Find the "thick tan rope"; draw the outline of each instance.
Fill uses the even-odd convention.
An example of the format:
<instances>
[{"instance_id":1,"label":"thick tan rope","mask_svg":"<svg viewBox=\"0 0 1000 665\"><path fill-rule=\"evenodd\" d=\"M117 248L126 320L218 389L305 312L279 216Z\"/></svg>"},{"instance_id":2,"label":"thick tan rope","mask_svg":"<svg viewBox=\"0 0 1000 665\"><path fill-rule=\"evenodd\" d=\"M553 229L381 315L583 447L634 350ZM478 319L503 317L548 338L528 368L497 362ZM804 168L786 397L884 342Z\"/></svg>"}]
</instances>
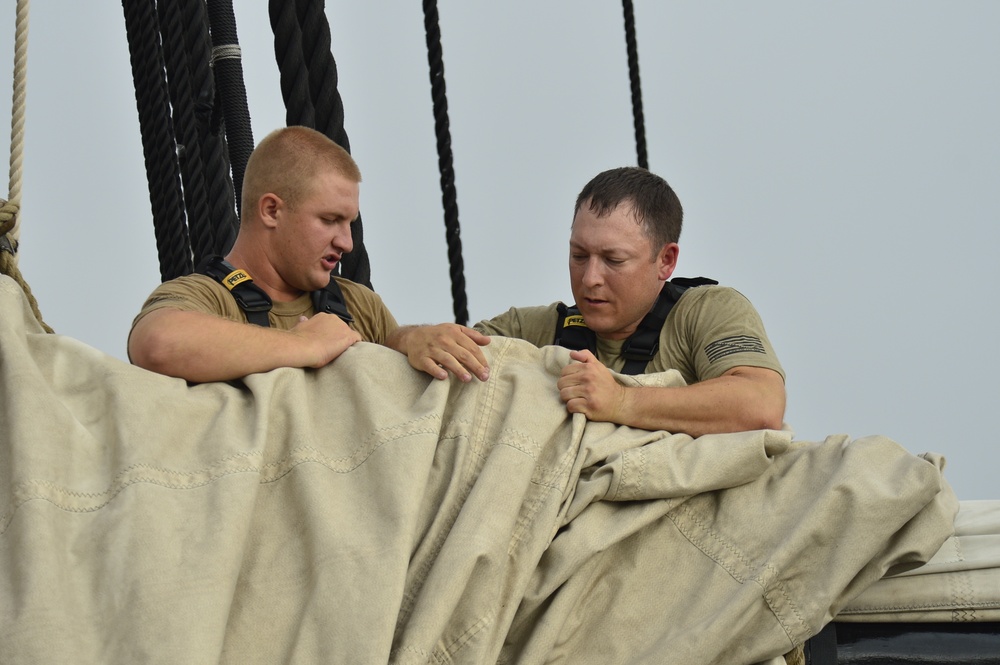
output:
<instances>
[{"instance_id":1,"label":"thick tan rope","mask_svg":"<svg viewBox=\"0 0 1000 665\"><path fill-rule=\"evenodd\" d=\"M17 6L11 128L9 198L5 201L0 199L0 261L0 271L16 280L26 295L35 317L47 332L54 332L43 320L36 301L29 287L21 275L17 263L17 252L20 233L20 207L23 170L24 123L26 102L28 16L29 0L18 0Z\"/></svg>"},{"instance_id":2,"label":"thick tan rope","mask_svg":"<svg viewBox=\"0 0 1000 665\"><path fill-rule=\"evenodd\" d=\"M800 645L784 655L786 665L805 665L805 659L804 648Z\"/></svg>"},{"instance_id":3,"label":"thick tan rope","mask_svg":"<svg viewBox=\"0 0 1000 665\"><path fill-rule=\"evenodd\" d=\"M16 243L20 236L20 226L18 216L21 200L21 189L23 174L23 154L25 118L28 39L28 0L18 0L17 6L13 84L10 154L9 193L7 201L0 209L0 225L7 224L12 218L13 224L8 233L9 237Z\"/></svg>"}]
</instances>

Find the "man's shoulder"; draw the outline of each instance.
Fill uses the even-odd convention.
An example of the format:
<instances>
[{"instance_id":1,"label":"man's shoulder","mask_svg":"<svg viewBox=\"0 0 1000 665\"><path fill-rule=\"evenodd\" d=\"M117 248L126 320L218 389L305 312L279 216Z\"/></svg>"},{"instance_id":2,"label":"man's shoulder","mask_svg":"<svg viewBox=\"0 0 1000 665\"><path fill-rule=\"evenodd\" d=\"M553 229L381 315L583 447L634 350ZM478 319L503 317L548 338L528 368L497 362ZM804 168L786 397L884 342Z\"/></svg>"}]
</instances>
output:
<instances>
[{"instance_id":1,"label":"man's shoulder","mask_svg":"<svg viewBox=\"0 0 1000 665\"><path fill-rule=\"evenodd\" d=\"M681 296L667 318L667 324L663 327L674 330L685 329L690 331L732 326L752 324L756 327L762 327L759 313L747 297L735 288L722 285L707 285L688 289Z\"/></svg>"},{"instance_id":2,"label":"man's shoulder","mask_svg":"<svg viewBox=\"0 0 1000 665\"><path fill-rule=\"evenodd\" d=\"M210 277L199 273L193 273L168 280L158 285L146 300L132 325L151 311L164 308L173 308L182 310L203 312L240 320L241 313L235 300L225 287Z\"/></svg>"},{"instance_id":3,"label":"man's shoulder","mask_svg":"<svg viewBox=\"0 0 1000 665\"><path fill-rule=\"evenodd\" d=\"M772 369L785 376L767 336L763 322L756 309L745 295L732 287L715 285L691 288L684 292L668 318L668 324L664 326L664 348L669 348L674 355L686 358L692 376L688 382L715 378L735 366L751 366Z\"/></svg>"},{"instance_id":4,"label":"man's shoulder","mask_svg":"<svg viewBox=\"0 0 1000 665\"><path fill-rule=\"evenodd\" d=\"M559 306L564 303L558 301L546 305L511 307L508 311L514 315L523 319L541 316L552 317L557 311Z\"/></svg>"},{"instance_id":5,"label":"man's shoulder","mask_svg":"<svg viewBox=\"0 0 1000 665\"><path fill-rule=\"evenodd\" d=\"M677 302L678 307L689 308L696 307L711 308L750 305L749 300L739 291L732 287L724 285L713 285L709 284L686 289L680 296Z\"/></svg>"},{"instance_id":6,"label":"man's shoulder","mask_svg":"<svg viewBox=\"0 0 1000 665\"><path fill-rule=\"evenodd\" d=\"M174 300L185 301L193 299L198 300L202 299L212 301L232 300L235 305L235 300L226 287L211 277L200 273L193 273L165 281L155 288L147 300L147 304L153 302Z\"/></svg>"},{"instance_id":7,"label":"man's shoulder","mask_svg":"<svg viewBox=\"0 0 1000 665\"><path fill-rule=\"evenodd\" d=\"M358 295L361 297L379 297L372 289L363 284L358 283L346 278L334 275L334 280L344 293L350 292Z\"/></svg>"},{"instance_id":8,"label":"man's shoulder","mask_svg":"<svg viewBox=\"0 0 1000 665\"><path fill-rule=\"evenodd\" d=\"M219 289L227 291L223 285L213 278L203 273L195 272L189 274L177 277L163 282L158 288L176 286L183 286L197 288L202 288Z\"/></svg>"},{"instance_id":9,"label":"man's shoulder","mask_svg":"<svg viewBox=\"0 0 1000 665\"><path fill-rule=\"evenodd\" d=\"M392 314L379 295L370 288L366 286L338 276L334 276L335 283L340 287L348 310L354 318L353 326L362 336L367 341L381 344L385 343L392 332L398 328L398 324Z\"/></svg>"},{"instance_id":10,"label":"man's shoulder","mask_svg":"<svg viewBox=\"0 0 1000 665\"><path fill-rule=\"evenodd\" d=\"M380 296L370 288L365 285L357 283L342 277L334 276L334 281L340 289L349 310L356 315L355 310L361 311L362 310L388 310Z\"/></svg>"},{"instance_id":11,"label":"man's shoulder","mask_svg":"<svg viewBox=\"0 0 1000 665\"><path fill-rule=\"evenodd\" d=\"M505 312L490 319L482 320L473 327L483 334L519 338L540 346L551 344L554 338L558 306L562 303L556 302L548 305L517 307L511 307Z\"/></svg>"},{"instance_id":12,"label":"man's shoulder","mask_svg":"<svg viewBox=\"0 0 1000 665\"><path fill-rule=\"evenodd\" d=\"M365 285L340 276L335 275L334 280L340 287L346 297L361 300L382 303L383 301L380 295L371 288Z\"/></svg>"},{"instance_id":13,"label":"man's shoulder","mask_svg":"<svg viewBox=\"0 0 1000 665\"><path fill-rule=\"evenodd\" d=\"M488 324L493 321L510 320L525 322L530 322L541 319L549 320L556 316L558 308L562 303L560 302L555 302L548 305L528 306L519 306L511 307L505 312L492 318L480 322L477 326Z\"/></svg>"}]
</instances>

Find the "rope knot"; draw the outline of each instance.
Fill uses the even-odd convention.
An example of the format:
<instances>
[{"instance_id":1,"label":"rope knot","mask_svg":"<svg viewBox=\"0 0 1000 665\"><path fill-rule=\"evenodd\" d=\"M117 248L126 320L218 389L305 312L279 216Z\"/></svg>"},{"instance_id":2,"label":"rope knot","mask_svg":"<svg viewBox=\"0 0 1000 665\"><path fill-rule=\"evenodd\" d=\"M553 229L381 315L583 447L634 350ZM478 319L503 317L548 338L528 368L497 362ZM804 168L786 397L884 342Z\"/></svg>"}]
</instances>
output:
<instances>
[{"instance_id":1,"label":"rope knot","mask_svg":"<svg viewBox=\"0 0 1000 665\"><path fill-rule=\"evenodd\" d=\"M18 204L0 199L0 251L5 251L11 254L15 254L17 250L17 241L7 235L16 225L19 208Z\"/></svg>"}]
</instances>

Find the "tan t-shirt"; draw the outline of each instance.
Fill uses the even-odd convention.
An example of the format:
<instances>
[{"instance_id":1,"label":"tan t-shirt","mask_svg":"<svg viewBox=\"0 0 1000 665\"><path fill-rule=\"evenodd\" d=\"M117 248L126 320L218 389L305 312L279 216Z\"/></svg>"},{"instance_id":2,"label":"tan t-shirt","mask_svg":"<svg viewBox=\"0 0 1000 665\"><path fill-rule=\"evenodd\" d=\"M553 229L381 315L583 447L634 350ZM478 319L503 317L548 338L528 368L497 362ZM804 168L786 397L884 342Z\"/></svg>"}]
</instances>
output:
<instances>
[{"instance_id":1,"label":"tan t-shirt","mask_svg":"<svg viewBox=\"0 0 1000 665\"><path fill-rule=\"evenodd\" d=\"M737 366L763 367L775 370L784 378L784 373L769 341L759 315L747 298L732 288L719 286L700 286L686 290L670 312L661 332L658 354L646 367L645 373L660 372L672 369L678 370L688 384L717 377ZM475 329L485 334L520 338L540 347L553 344L558 320L557 302L547 306L513 308L498 316L475 325ZM612 370L620 371L626 363L620 352L625 340L607 340L597 336L597 355L599 360Z\"/></svg>"},{"instance_id":2,"label":"tan t-shirt","mask_svg":"<svg viewBox=\"0 0 1000 665\"><path fill-rule=\"evenodd\" d=\"M132 327L149 312L167 307L210 314L237 322L247 323L247 318L230 292L222 285L208 276L196 273L170 280L159 285L147 299L140 312L133 321ZM398 324L379 296L370 289L345 279L335 278L342 290L347 307L354 319L351 327L357 331L365 341L383 344L390 333L398 328ZM272 327L285 330L293 328L298 322L300 315L310 317L315 313L310 296L307 292L291 302L274 302L268 316Z\"/></svg>"}]
</instances>

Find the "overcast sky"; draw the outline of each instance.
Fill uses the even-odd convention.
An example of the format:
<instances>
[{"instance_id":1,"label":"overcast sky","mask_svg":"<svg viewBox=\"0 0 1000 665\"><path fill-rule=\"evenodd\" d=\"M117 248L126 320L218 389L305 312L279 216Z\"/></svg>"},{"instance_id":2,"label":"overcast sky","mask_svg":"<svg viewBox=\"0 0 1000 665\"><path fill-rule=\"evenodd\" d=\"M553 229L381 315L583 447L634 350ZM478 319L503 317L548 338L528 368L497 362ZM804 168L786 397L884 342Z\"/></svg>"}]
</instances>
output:
<instances>
[{"instance_id":1,"label":"overcast sky","mask_svg":"<svg viewBox=\"0 0 1000 665\"><path fill-rule=\"evenodd\" d=\"M738 289L757 306L788 376L788 422L805 441L839 433L888 435L913 452L936 451L949 459L945 474L962 499L1000 499L996 483L1000 455L993 415L1000 408L996 248L1000 239L996 199L1000 179L999 4L991 1L853 0L825 4L762 0L755 3L635 1L650 167L673 184L686 209L678 276L708 275ZM566 266L568 234L575 194L598 171L636 162L621 3L574 0L482 2L439 2L470 316L474 322L510 307L571 299ZM128 327L159 274L121 3L36 0L31 4L27 127L20 265L50 326L122 360ZM452 309L420 2L338 2L326 1L352 150L364 173L361 205L375 288L403 323L451 321ZM238 0L235 5L255 140L285 122L265 0ZM16 2L3 0L2 52L8 55L0 82L10 91Z\"/></svg>"}]
</instances>

